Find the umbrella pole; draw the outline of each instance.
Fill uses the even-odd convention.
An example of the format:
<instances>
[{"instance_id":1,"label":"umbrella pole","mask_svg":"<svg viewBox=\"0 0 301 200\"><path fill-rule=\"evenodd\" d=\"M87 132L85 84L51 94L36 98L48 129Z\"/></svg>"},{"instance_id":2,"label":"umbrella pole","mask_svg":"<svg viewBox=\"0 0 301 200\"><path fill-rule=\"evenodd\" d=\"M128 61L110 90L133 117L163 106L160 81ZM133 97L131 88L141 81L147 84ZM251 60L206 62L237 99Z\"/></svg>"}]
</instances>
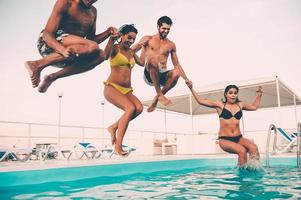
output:
<instances>
[{"instance_id":1,"label":"umbrella pole","mask_svg":"<svg viewBox=\"0 0 301 200\"><path fill-rule=\"evenodd\" d=\"M293 95L294 104L295 118L296 125L298 126L298 117L297 112L296 101L296 97L297 96Z\"/></svg>"},{"instance_id":2,"label":"umbrella pole","mask_svg":"<svg viewBox=\"0 0 301 200\"><path fill-rule=\"evenodd\" d=\"M190 108L191 122L191 129L193 135L194 132L194 126L193 117L192 102L192 96L190 93L189 98L190 102L189 100Z\"/></svg>"}]
</instances>

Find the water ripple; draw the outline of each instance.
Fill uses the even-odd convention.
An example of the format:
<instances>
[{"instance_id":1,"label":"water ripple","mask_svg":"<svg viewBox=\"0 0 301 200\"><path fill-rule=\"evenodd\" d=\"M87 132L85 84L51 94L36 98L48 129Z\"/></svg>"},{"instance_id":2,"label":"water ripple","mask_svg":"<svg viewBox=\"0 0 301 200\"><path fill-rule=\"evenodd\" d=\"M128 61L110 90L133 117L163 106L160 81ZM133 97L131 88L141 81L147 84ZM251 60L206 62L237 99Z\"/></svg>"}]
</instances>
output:
<instances>
[{"instance_id":1,"label":"water ripple","mask_svg":"<svg viewBox=\"0 0 301 200\"><path fill-rule=\"evenodd\" d=\"M109 199L189 199L296 199L301 198L301 171L292 167L276 167L258 171L240 170L236 168L216 167L211 168L200 168L178 171L164 171L153 173L137 174L115 177L99 177L88 179L66 182L55 182L36 185L13 187L9 187L5 188L6 199Z\"/></svg>"}]
</instances>

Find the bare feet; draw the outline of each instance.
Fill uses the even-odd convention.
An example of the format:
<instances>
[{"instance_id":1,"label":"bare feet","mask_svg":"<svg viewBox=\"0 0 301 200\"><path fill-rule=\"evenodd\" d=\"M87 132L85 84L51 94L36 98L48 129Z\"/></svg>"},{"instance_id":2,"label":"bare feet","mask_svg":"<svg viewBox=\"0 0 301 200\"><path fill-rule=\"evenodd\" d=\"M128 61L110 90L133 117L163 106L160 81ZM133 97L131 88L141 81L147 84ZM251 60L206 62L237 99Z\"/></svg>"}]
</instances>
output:
<instances>
[{"instance_id":1,"label":"bare feet","mask_svg":"<svg viewBox=\"0 0 301 200\"><path fill-rule=\"evenodd\" d=\"M46 75L45 77L44 75L44 79L43 81L38 89L39 92L41 93L45 93L50 85L51 85L54 80L52 76L50 75Z\"/></svg>"},{"instance_id":2,"label":"bare feet","mask_svg":"<svg viewBox=\"0 0 301 200\"><path fill-rule=\"evenodd\" d=\"M25 66L29 74L31 81L32 85L34 88L38 86L40 82L40 72L42 71L38 70L37 66L35 66L33 61L28 61L24 63Z\"/></svg>"},{"instance_id":3,"label":"bare feet","mask_svg":"<svg viewBox=\"0 0 301 200\"><path fill-rule=\"evenodd\" d=\"M122 156L128 156L129 152L128 151L124 151L120 146L119 148L116 144L115 146L115 149L114 150L117 155Z\"/></svg>"},{"instance_id":4,"label":"bare feet","mask_svg":"<svg viewBox=\"0 0 301 200\"><path fill-rule=\"evenodd\" d=\"M159 102L163 105L165 106L169 106L167 105L171 104L171 101L168 99L163 95L162 95L158 97Z\"/></svg>"},{"instance_id":5,"label":"bare feet","mask_svg":"<svg viewBox=\"0 0 301 200\"><path fill-rule=\"evenodd\" d=\"M147 112L151 112L155 110L158 102L158 98L159 97L155 96L152 102L147 109Z\"/></svg>"},{"instance_id":6,"label":"bare feet","mask_svg":"<svg viewBox=\"0 0 301 200\"><path fill-rule=\"evenodd\" d=\"M116 133L117 127L116 127L112 125L107 128L108 131L111 135L111 144L114 145L116 141Z\"/></svg>"}]
</instances>

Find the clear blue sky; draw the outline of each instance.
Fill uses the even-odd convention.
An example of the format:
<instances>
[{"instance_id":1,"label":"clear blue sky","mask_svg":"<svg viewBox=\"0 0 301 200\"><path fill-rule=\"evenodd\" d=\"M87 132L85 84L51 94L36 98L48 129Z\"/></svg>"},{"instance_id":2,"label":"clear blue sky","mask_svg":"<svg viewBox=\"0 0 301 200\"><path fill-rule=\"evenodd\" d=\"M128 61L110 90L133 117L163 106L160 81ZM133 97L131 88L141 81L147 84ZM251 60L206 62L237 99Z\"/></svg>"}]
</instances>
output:
<instances>
[{"instance_id":1,"label":"clear blue sky","mask_svg":"<svg viewBox=\"0 0 301 200\"><path fill-rule=\"evenodd\" d=\"M301 1L297 0L200 0L130 0L126 1L114 0L100 0L95 4L98 10L97 32L101 32L111 25L118 27L125 23L134 23L139 30L138 39L143 35L156 33L156 20L162 15L168 15L175 21L169 36L177 45L178 56L184 69L196 86L201 86L223 81L242 80L277 75L292 89L300 95L301 91L301 61L300 57L301 47ZM103 82L109 74L109 66L107 62L87 73L59 80L51 86L46 94L39 94L36 90L32 89L27 72L23 65L24 61L40 58L36 48L36 42L39 32L45 25L55 0L28 0L24 1L16 0L0 0L0 7L1 27L0 32L1 38L0 109L0 120L51 123L57 123L58 92L63 91L64 95L62 103L62 124L95 125L100 125L101 119L101 111L100 102L103 97ZM136 66L133 70L132 82L136 95L141 98L153 96L154 89L146 85L142 79L143 68ZM113 119L117 119L120 113L116 108L106 104L106 123L110 123ZM147 117L139 119L141 125L148 118L152 119L157 114L147 114ZM186 89L182 79L175 90L181 90ZM49 67L42 75L55 71L55 68Z\"/></svg>"}]
</instances>

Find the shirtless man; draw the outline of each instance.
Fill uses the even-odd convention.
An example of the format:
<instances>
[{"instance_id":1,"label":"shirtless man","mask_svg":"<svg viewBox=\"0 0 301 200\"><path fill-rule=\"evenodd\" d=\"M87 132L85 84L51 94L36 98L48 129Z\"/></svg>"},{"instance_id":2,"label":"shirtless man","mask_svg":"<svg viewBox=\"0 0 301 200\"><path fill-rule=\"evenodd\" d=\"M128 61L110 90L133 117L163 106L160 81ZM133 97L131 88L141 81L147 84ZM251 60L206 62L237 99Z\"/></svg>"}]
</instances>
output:
<instances>
[{"instance_id":1,"label":"shirtless man","mask_svg":"<svg viewBox=\"0 0 301 200\"><path fill-rule=\"evenodd\" d=\"M147 84L154 86L157 94L154 98L147 111L150 112L154 111L157 105L158 101L165 106L170 105L171 101L163 95L175 86L180 76L185 80L186 84L190 85L191 81L187 77L184 72L179 62L176 51L176 46L174 42L170 41L167 37L168 34L172 25L172 20L167 16L163 16L158 19L157 23L158 33L152 36L143 36L140 42L133 46L133 51L139 51L142 47L142 51L140 56L142 61L146 61L144 73L144 79ZM174 68L171 70L167 70L167 61L170 54L171 58Z\"/></svg>"},{"instance_id":2,"label":"shirtless man","mask_svg":"<svg viewBox=\"0 0 301 200\"><path fill-rule=\"evenodd\" d=\"M97 11L93 4L98 0L57 0L52 11L45 28L40 35L37 46L39 51L43 58L38 60L25 62L25 66L29 73L33 88L38 87L38 91L42 93L47 91L48 87L57 79L68 76L85 72L92 69L102 62L106 59L105 53L97 46L112 34L117 32L116 28L110 27L101 34L95 35L96 27ZM43 69L50 65L58 67L62 69L54 73L45 76L43 81L40 85L40 74Z\"/></svg>"}]
</instances>

